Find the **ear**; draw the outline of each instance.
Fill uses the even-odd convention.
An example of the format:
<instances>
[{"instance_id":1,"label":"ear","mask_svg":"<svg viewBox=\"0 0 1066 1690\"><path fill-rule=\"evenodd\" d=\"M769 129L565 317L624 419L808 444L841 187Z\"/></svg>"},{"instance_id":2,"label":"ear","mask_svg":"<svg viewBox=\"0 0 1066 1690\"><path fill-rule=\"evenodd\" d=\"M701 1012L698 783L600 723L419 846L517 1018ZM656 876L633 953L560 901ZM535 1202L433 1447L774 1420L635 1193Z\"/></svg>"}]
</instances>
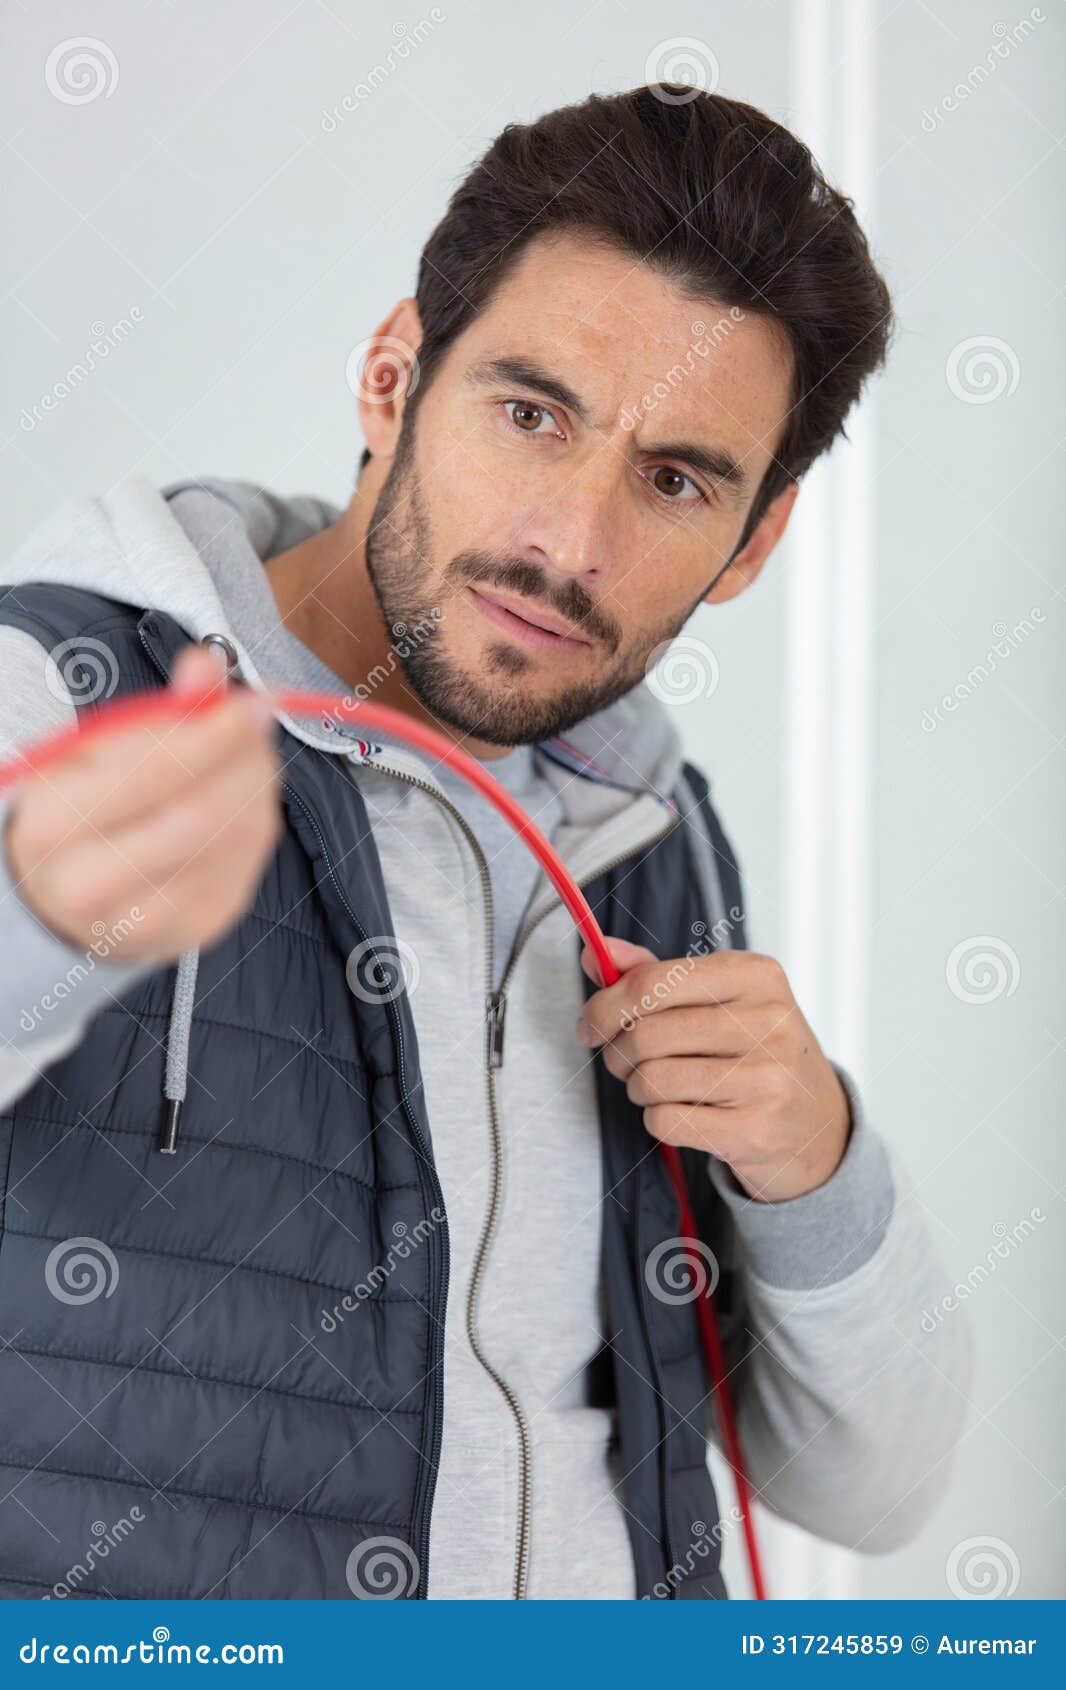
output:
<instances>
[{"instance_id":1,"label":"ear","mask_svg":"<svg viewBox=\"0 0 1066 1690\"><path fill-rule=\"evenodd\" d=\"M772 501L747 542L702 601L715 604L725 602L737 596L753 584L760 574L766 560L783 534L799 492L799 481L793 481Z\"/></svg>"},{"instance_id":2,"label":"ear","mask_svg":"<svg viewBox=\"0 0 1066 1690\"><path fill-rule=\"evenodd\" d=\"M361 365L349 369L349 383L357 397L360 421L366 445L374 458L390 458L400 437L405 403L419 380L418 352L423 336L417 304L413 298L405 298L398 303L365 343L366 351Z\"/></svg>"}]
</instances>

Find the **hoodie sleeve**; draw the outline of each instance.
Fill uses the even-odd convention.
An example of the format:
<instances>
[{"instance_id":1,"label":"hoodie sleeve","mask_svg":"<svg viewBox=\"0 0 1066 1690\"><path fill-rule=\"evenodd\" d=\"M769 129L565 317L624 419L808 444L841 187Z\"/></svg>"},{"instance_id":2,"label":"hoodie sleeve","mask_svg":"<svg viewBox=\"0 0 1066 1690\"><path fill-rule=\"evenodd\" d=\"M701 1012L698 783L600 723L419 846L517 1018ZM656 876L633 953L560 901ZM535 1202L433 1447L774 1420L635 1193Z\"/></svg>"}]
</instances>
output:
<instances>
[{"instance_id":1,"label":"hoodie sleeve","mask_svg":"<svg viewBox=\"0 0 1066 1690\"><path fill-rule=\"evenodd\" d=\"M108 1002L120 997L151 966L146 963L125 963L108 956L104 944L81 951L51 931L21 899L6 852L6 831L14 796L10 790L0 797L0 953L7 964L0 973L0 1109L9 1105L31 1087L48 1067L78 1046L95 1014ZM47 675L41 645L32 635L12 627L0 627L0 760L39 737L72 724L77 713L54 665Z\"/></svg>"},{"instance_id":2,"label":"hoodie sleeve","mask_svg":"<svg viewBox=\"0 0 1066 1690\"><path fill-rule=\"evenodd\" d=\"M753 1488L771 1509L813 1533L860 1551L885 1552L911 1539L942 1493L967 1409L972 1362L970 1333L962 1310L937 1318L950 1284L937 1257L918 1199L903 1191L884 1145L871 1128L851 1076L836 1067L852 1106L852 1133L844 1158L829 1182L804 1196L774 1205L749 1198L725 1165L711 1161L710 1177L734 1218L740 1250L747 1348L734 1376L740 1432Z\"/></svg>"}]
</instances>

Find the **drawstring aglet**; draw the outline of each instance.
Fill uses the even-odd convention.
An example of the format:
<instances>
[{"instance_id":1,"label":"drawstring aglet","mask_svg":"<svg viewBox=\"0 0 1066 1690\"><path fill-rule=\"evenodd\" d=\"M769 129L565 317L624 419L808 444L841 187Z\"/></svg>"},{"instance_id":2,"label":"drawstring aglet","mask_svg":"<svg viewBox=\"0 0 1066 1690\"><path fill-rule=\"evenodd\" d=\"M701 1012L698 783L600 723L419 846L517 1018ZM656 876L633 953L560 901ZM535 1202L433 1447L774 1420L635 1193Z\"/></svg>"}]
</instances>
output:
<instances>
[{"instance_id":1,"label":"drawstring aglet","mask_svg":"<svg viewBox=\"0 0 1066 1690\"><path fill-rule=\"evenodd\" d=\"M182 1099L166 1099L157 1148L160 1153L176 1154L179 1123L182 1109Z\"/></svg>"}]
</instances>

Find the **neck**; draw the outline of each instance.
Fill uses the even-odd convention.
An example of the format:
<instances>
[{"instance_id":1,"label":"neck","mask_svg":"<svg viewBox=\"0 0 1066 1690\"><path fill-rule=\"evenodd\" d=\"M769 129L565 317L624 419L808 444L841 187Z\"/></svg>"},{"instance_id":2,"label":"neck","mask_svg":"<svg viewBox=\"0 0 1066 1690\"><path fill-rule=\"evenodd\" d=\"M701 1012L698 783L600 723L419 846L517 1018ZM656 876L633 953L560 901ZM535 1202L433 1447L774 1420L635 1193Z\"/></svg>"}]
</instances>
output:
<instances>
[{"instance_id":1,"label":"neck","mask_svg":"<svg viewBox=\"0 0 1066 1690\"><path fill-rule=\"evenodd\" d=\"M376 495L366 483L369 465L349 506L335 524L268 561L265 568L282 623L354 691L435 728L480 760L494 760L507 755L509 749L474 739L435 717L422 703L408 683L386 627L366 566L366 533Z\"/></svg>"}]
</instances>

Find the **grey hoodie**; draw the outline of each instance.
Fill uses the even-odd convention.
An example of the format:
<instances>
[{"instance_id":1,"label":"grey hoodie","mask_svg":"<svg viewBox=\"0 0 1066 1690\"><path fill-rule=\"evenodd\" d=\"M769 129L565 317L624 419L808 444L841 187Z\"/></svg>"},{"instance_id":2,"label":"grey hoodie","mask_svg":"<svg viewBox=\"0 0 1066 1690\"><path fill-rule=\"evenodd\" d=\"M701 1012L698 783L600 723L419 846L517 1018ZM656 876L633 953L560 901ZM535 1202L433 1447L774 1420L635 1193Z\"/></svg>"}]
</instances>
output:
<instances>
[{"instance_id":1,"label":"grey hoodie","mask_svg":"<svg viewBox=\"0 0 1066 1690\"><path fill-rule=\"evenodd\" d=\"M353 737L282 718L290 732L333 755L367 800L418 1031L428 1109L454 1248L445 1343L445 1432L431 1533L435 1597L509 1596L520 1483L517 1417L488 1370L507 1381L531 1449L530 1596L632 1597L635 1577L613 1461L610 1413L588 1402L587 1369L604 1338L598 1281L600 1169L592 1058L572 1036L583 996L569 919L545 884L527 897L501 874L500 840L424 758L397 744L365 755ZM720 1163L707 1169L736 1218L745 1262L745 1303L754 1342L734 1387L754 1486L766 1505L819 1534L862 1549L889 1548L912 1534L940 1490L965 1405L970 1357L963 1317L925 1333L920 1315L948 1290L920 1212L866 1118L852 1078L838 1069L851 1101L854 1129L842 1165L824 1187L786 1204L752 1202ZM246 484L191 484L167 498L138 478L99 500L78 500L54 515L0 573L0 581L59 580L170 614L196 638L222 633L236 647L240 677L250 685L344 688L279 621L262 562L332 521L337 513L316 499L282 500ZM678 738L664 709L643 686L579 726L559 760L537 752L533 775L558 849L581 879L643 848L670 824L669 796L685 799ZM0 946L17 964L0 985L0 1105L12 1101L85 1035L96 1011L142 972L120 956L77 953L29 915L0 852ZM0 754L74 718L62 657L47 663L30 635L0 627ZM495 1076L495 1113L484 1078L485 994L503 981L507 1059ZM500 969L492 895L504 885L519 934L507 966ZM491 1251L475 1282L475 1252L494 1184L502 1195ZM172 1035L195 995L195 954L179 970ZM729 929L710 848L704 866L708 905ZM184 1084L180 1055L167 1086Z\"/></svg>"}]
</instances>

